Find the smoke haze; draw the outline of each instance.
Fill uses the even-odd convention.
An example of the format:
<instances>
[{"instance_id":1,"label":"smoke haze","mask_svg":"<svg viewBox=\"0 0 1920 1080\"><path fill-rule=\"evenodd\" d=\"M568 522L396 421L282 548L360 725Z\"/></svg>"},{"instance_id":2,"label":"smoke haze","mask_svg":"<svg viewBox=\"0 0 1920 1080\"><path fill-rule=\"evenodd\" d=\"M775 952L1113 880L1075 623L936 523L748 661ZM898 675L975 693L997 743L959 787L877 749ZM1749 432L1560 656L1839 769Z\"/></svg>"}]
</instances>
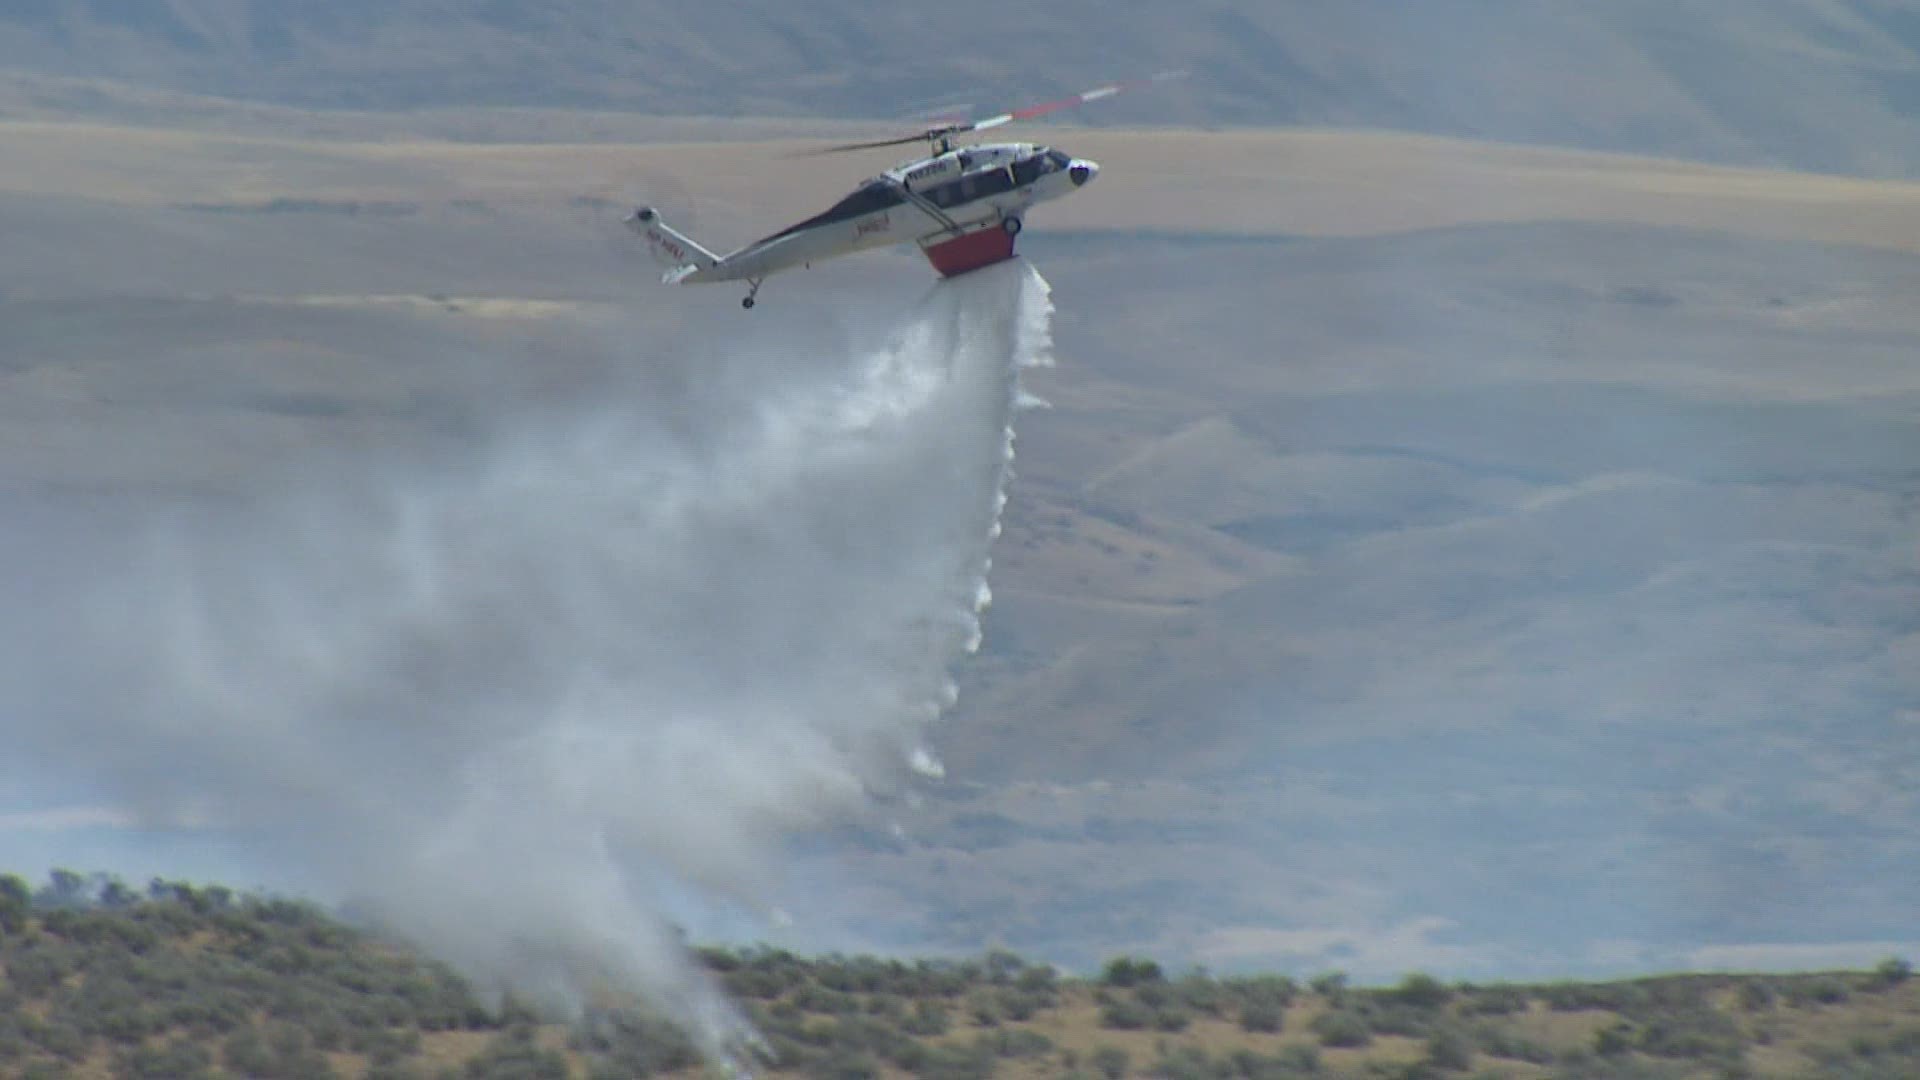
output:
<instances>
[{"instance_id":1,"label":"smoke haze","mask_svg":"<svg viewBox=\"0 0 1920 1080\"><path fill-rule=\"evenodd\" d=\"M143 524L132 557L109 567L61 553L59 532L14 524L11 553L51 568L32 604L11 604L3 624L5 709L21 746L50 772L94 778L104 799L151 823L200 822L235 831L253 859L287 866L367 903L384 919L484 982L567 998L608 983L661 1000L719 1051L731 1037L726 1007L683 960L672 909L690 895L764 913L771 903L768 860L779 839L850 813L936 765L920 738L953 696L948 665L977 646L988 556L1009 474L1018 367L1047 361L1050 305L1040 276L1018 261L932 288L885 340L844 361L797 356L789 369L821 373L758 384L726 374L690 384L684 397L519 418L464 463L349 473L238 508ZM656 362L639 343L632 364Z\"/></svg>"}]
</instances>

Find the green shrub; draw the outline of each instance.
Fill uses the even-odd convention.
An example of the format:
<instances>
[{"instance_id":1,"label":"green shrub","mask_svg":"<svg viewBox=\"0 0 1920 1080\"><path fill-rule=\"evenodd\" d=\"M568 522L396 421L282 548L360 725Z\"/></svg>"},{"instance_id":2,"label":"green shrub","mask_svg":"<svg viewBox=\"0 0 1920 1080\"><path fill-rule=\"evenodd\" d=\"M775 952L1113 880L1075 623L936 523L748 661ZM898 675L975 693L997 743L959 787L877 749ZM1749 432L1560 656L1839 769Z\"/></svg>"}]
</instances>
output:
<instances>
[{"instance_id":1,"label":"green shrub","mask_svg":"<svg viewBox=\"0 0 1920 1080\"><path fill-rule=\"evenodd\" d=\"M1180 1007L1170 1005L1152 1011L1152 1024L1155 1030L1168 1033L1176 1033L1186 1030L1192 1019L1191 1013Z\"/></svg>"},{"instance_id":2,"label":"green shrub","mask_svg":"<svg viewBox=\"0 0 1920 1080\"><path fill-rule=\"evenodd\" d=\"M1425 1062L1438 1069L1448 1071L1462 1071L1470 1067L1474 1054L1473 1045L1466 1035L1454 1027L1442 1027L1427 1038Z\"/></svg>"},{"instance_id":3,"label":"green shrub","mask_svg":"<svg viewBox=\"0 0 1920 1080\"><path fill-rule=\"evenodd\" d=\"M1912 976L1913 972L1911 964L1903 958L1891 956L1881 961L1874 969L1874 981L1878 988L1891 988L1907 982Z\"/></svg>"},{"instance_id":4,"label":"green shrub","mask_svg":"<svg viewBox=\"0 0 1920 1080\"><path fill-rule=\"evenodd\" d=\"M87 1056L94 1041L71 1024L56 1017L48 1022L38 1024L29 1029L28 1034L42 1051L64 1061L79 1062Z\"/></svg>"},{"instance_id":5,"label":"green shrub","mask_svg":"<svg viewBox=\"0 0 1920 1080\"><path fill-rule=\"evenodd\" d=\"M1016 989L1005 989L997 995L999 1012L1007 1019L1018 1023L1028 1021L1038 1012L1050 1007L1055 1000L1051 991L1028 991Z\"/></svg>"},{"instance_id":6,"label":"green shrub","mask_svg":"<svg viewBox=\"0 0 1920 1080\"><path fill-rule=\"evenodd\" d=\"M1697 1074L1670 1063L1647 1061L1629 1058L1599 1058L1586 1054L1582 1056L1565 1057L1552 1074L1553 1080L1692 1080ZM1837 1080L1831 1077L1821 1077L1820 1080Z\"/></svg>"},{"instance_id":7,"label":"green shrub","mask_svg":"<svg viewBox=\"0 0 1920 1080\"><path fill-rule=\"evenodd\" d=\"M1282 1047L1272 1060L1285 1073L1289 1072L1298 1074L1317 1075L1322 1071L1322 1061L1320 1051L1316 1046L1296 1044Z\"/></svg>"},{"instance_id":8,"label":"green shrub","mask_svg":"<svg viewBox=\"0 0 1920 1080\"><path fill-rule=\"evenodd\" d=\"M1539 994L1549 1007L1556 1011L1581 1011L1592 1010L1611 1011L1631 1016L1641 1015L1646 1011L1649 1000L1647 992L1640 986L1622 983L1580 984L1574 983L1555 983L1539 988Z\"/></svg>"},{"instance_id":9,"label":"green shrub","mask_svg":"<svg viewBox=\"0 0 1920 1080\"><path fill-rule=\"evenodd\" d=\"M1101 1010L1100 1027L1117 1030L1142 1030L1152 1025L1155 1017L1153 1010L1135 1000L1124 998L1110 1000Z\"/></svg>"},{"instance_id":10,"label":"green shrub","mask_svg":"<svg viewBox=\"0 0 1920 1080\"><path fill-rule=\"evenodd\" d=\"M265 1033L265 1039L273 1058L270 1075L305 1080L319 1080L333 1077L334 1073L326 1059L313 1045L305 1030L293 1023L276 1021Z\"/></svg>"},{"instance_id":11,"label":"green shrub","mask_svg":"<svg viewBox=\"0 0 1920 1080\"><path fill-rule=\"evenodd\" d=\"M1254 1033L1271 1034L1280 1032L1284 1024L1285 1010L1266 1003L1252 1003L1242 1007L1240 1015L1240 1025L1243 1030Z\"/></svg>"},{"instance_id":12,"label":"green shrub","mask_svg":"<svg viewBox=\"0 0 1920 1080\"><path fill-rule=\"evenodd\" d=\"M41 997L48 994L79 969L82 953L63 942L42 940L13 951L6 964L8 980L14 990L28 997Z\"/></svg>"},{"instance_id":13,"label":"green shrub","mask_svg":"<svg viewBox=\"0 0 1920 1080\"><path fill-rule=\"evenodd\" d=\"M1057 974L1055 969L1047 965L1037 965L1023 969L1014 983L1022 991L1032 994L1051 994L1057 987Z\"/></svg>"},{"instance_id":14,"label":"green shrub","mask_svg":"<svg viewBox=\"0 0 1920 1080\"><path fill-rule=\"evenodd\" d=\"M1309 986L1313 991L1329 1001L1337 1001L1343 998L1348 988L1348 978L1346 973L1336 971L1318 974L1309 980Z\"/></svg>"},{"instance_id":15,"label":"green shrub","mask_svg":"<svg viewBox=\"0 0 1920 1080\"><path fill-rule=\"evenodd\" d=\"M1134 1000L1149 1008L1158 1009L1172 1004L1175 999L1175 992L1173 988L1163 983L1154 982L1140 985L1133 992Z\"/></svg>"},{"instance_id":16,"label":"green shrub","mask_svg":"<svg viewBox=\"0 0 1920 1080\"><path fill-rule=\"evenodd\" d=\"M903 1037L888 1045L882 1053L882 1057L894 1067L911 1073L917 1073L931 1056L929 1048L924 1044L914 1039Z\"/></svg>"},{"instance_id":17,"label":"green shrub","mask_svg":"<svg viewBox=\"0 0 1920 1080\"><path fill-rule=\"evenodd\" d=\"M1366 1019L1356 1011L1348 1009L1332 1009L1317 1015L1309 1025L1323 1046L1334 1048L1354 1048L1363 1047L1371 1043L1373 1033Z\"/></svg>"},{"instance_id":18,"label":"green shrub","mask_svg":"<svg viewBox=\"0 0 1920 1080\"><path fill-rule=\"evenodd\" d=\"M900 974L898 982L904 993L917 998L937 997L952 998L962 996L970 986L970 970L942 961L921 960Z\"/></svg>"},{"instance_id":19,"label":"green shrub","mask_svg":"<svg viewBox=\"0 0 1920 1080\"><path fill-rule=\"evenodd\" d=\"M0 1020L0 1066L15 1062L32 1055L33 1044L23 1031L19 1030L17 1026L4 1020Z\"/></svg>"},{"instance_id":20,"label":"green shrub","mask_svg":"<svg viewBox=\"0 0 1920 1080\"><path fill-rule=\"evenodd\" d=\"M1785 995L1789 1004L1797 1008L1807 1008L1819 1005L1842 1004L1850 999L1851 992L1842 980L1831 976L1822 976L1814 978L1797 979L1787 984Z\"/></svg>"},{"instance_id":21,"label":"green shrub","mask_svg":"<svg viewBox=\"0 0 1920 1080\"><path fill-rule=\"evenodd\" d=\"M1205 1050L1196 1046L1182 1045L1178 1046L1163 1046L1158 1060L1153 1065L1152 1076L1166 1080L1214 1080L1219 1074L1217 1065Z\"/></svg>"},{"instance_id":22,"label":"green shrub","mask_svg":"<svg viewBox=\"0 0 1920 1080\"><path fill-rule=\"evenodd\" d=\"M1481 1052L1493 1057L1542 1065L1550 1064L1556 1059L1553 1050L1545 1045L1490 1024L1484 1024L1474 1030L1474 1039Z\"/></svg>"},{"instance_id":23,"label":"green shrub","mask_svg":"<svg viewBox=\"0 0 1920 1080\"><path fill-rule=\"evenodd\" d=\"M809 1064L803 1072L810 1080L876 1080L880 1075L879 1063L865 1053L843 1049L832 1052Z\"/></svg>"},{"instance_id":24,"label":"green shrub","mask_svg":"<svg viewBox=\"0 0 1920 1080\"><path fill-rule=\"evenodd\" d=\"M21 933L26 929L32 908L32 889L24 879L14 874L0 875L0 936Z\"/></svg>"},{"instance_id":25,"label":"green shrub","mask_svg":"<svg viewBox=\"0 0 1920 1080\"><path fill-rule=\"evenodd\" d=\"M348 1033L347 1048L353 1052L364 1055L373 1061L393 1061L413 1055L419 1051L421 1042L419 1032L409 1029L392 1029L384 1027L356 1027Z\"/></svg>"},{"instance_id":26,"label":"green shrub","mask_svg":"<svg viewBox=\"0 0 1920 1080\"><path fill-rule=\"evenodd\" d=\"M988 982L997 985L1006 985L1014 982L1027 966L1025 961L1016 954L1005 950L995 950L989 952L983 959L984 976Z\"/></svg>"},{"instance_id":27,"label":"green shrub","mask_svg":"<svg viewBox=\"0 0 1920 1080\"><path fill-rule=\"evenodd\" d=\"M1221 985L1228 998L1244 1007L1256 1004L1265 1005L1284 1010L1293 1004L1298 994L1298 989L1293 980L1283 976L1259 976L1229 980Z\"/></svg>"},{"instance_id":28,"label":"green shrub","mask_svg":"<svg viewBox=\"0 0 1920 1080\"><path fill-rule=\"evenodd\" d=\"M566 1059L560 1054L537 1045L529 1029L516 1027L504 1031L490 1040L481 1054L467 1061L459 1075L467 1080L570 1080Z\"/></svg>"},{"instance_id":29,"label":"green shrub","mask_svg":"<svg viewBox=\"0 0 1920 1080\"><path fill-rule=\"evenodd\" d=\"M1437 979L1429 975L1417 972L1406 975L1400 984L1389 993L1391 1000L1411 1008L1428 1010L1441 1008L1452 998L1452 991Z\"/></svg>"},{"instance_id":30,"label":"green shrub","mask_svg":"<svg viewBox=\"0 0 1920 1080\"><path fill-rule=\"evenodd\" d=\"M1444 1015L1434 1010L1412 1007L1395 1002L1383 1004L1380 999L1364 1000L1351 1006L1365 1017L1371 1030L1377 1035L1390 1035L1414 1038L1424 1038L1430 1034L1436 1022Z\"/></svg>"},{"instance_id":31,"label":"green shrub","mask_svg":"<svg viewBox=\"0 0 1920 1080\"><path fill-rule=\"evenodd\" d=\"M980 1035L977 1041L983 1051L988 1051L1001 1058L1032 1058L1045 1056L1054 1049L1054 1042L1042 1033L1025 1029L1005 1029Z\"/></svg>"},{"instance_id":32,"label":"green shrub","mask_svg":"<svg viewBox=\"0 0 1920 1080\"><path fill-rule=\"evenodd\" d=\"M1122 956L1110 960L1103 970L1101 981L1105 986L1127 988L1145 984L1162 982L1164 975L1158 964L1153 961Z\"/></svg>"},{"instance_id":33,"label":"green shrub","mask_svg":"<svg viewBox=\"0 0 1920 1080\"><path fill-rule=\"evenodd\" d=\"M196 1042L181 1039L154 1046L136 1047L123 1053L115 1062L115 1080L196 1080L211 1077L212 1058L206 1049Z\"/></svg>"},{"instance_id":34,"label":"green shrub","mask_svg":"<svg viewBox=\"0 0 1920 1080\"><path fill-rule=\"evenodd\" d=\"M847 1015L859 1012L859 1000L850 994L830 989L824 986L810 983L802 986L794 992L791 999L796 1006L808 1012L830 1015Z\"/></svg>"},{"instance_id":35,"label":"green shrub","mask_svg":"<svg viewBox=\"0 0 1920 1080\"><path fill-rule=\"evenodd\" d=\"M1463 991L1460 1013L1470 1016L1507 1016L1527 1011L1530 998L1525 991L1515 986L1501 984L1475 988L1470 991Z\"/></svg>"},{"instance_id":36,"label":"green shrub","mask_svg":"<svg viewBox=\"0 0 1920 1080\"><path fill-rule=\"evenodd\" d=\"M694 1068L700 1064L701 1056L691 1040L678 1028L654 1017L629 1011L608 1009L593 1011L584 1016L571 1035L571 1044L575 1050L625 1076L645 1076Z\"/></svg>"},{"instance_id":37,"label":"green shrub","mask_svg":"<svg viewBox=\"0 0 1920 1080\"><path fill-rule=\"evenodd\" d=\"M1092 1053L1091 1062L1100 1075L1110 1080L1120 1080L1127 1076L1130 1066L1130 1057L1123 1048L1109 1045L1101 1045Z\"/></svg>"},{"instance_id":38,"label":"green shrub","mask_svg":"<svg viewBox=\"0 0 1920 1080\"><path fill-rule=\"evenodd\" d=\"M1197 1013L1216 1017L1223 1014L1228 996L1222 987L1202 971L1193 971L1184 976L1175 984L1173 998L1185 1007Z\"/></svg>"},{"instance_id":39,"label":"green shrub","mask_svg":"<svg viewBox=\"0 0 1920 1080\"><path fill-rule=\"evenodd\" d=\"M923 1000L916 1003L912 1012L902 1023L902 1028L910 1034L925 1037L936 1037L946 1034L952 1024L948 1010L936 1002Z\"/></svg>"},{"instance_id":40,"label":"green shrub","mask_svg":"<svg viewBox=\"0 0 1920 1080\"><path fill-rule=\"evenodd\" d=\"M1631 1052L1637 1043L1637 1032L1632 1025L1625 1022L1616 1022L1596 1032L1594 1036L1594 1052L1601 1056L1611 1058L1623 1056Z\"/></svg>"},{"instance_id":41,"label":"green shrub","mask_svg":"<svg viewBox=\"0 0 1920 1080\"><path fill-rule=\"evenodd\" d=\"M739 954L733 949L723 946L700 946L692 950L693 956L709 971L722 973L738 969L743 962Z\"/></svg>"},{"instance_id":42,"label":"green shrub","mask_svg":"<svg viewBox=\"0 0 1920 1080\"><path fill-rule=\"evenodd\" d=\"M1740 984L1737 996L1741 1008L1748 1012L1759 1012L1773 1009L1777 996L1770 981L1759 978L1746 978Z\"/></svg>"},{"instance_id":43,"label":"green shrub","mask_svg":"<svg viewBox=\"0 0 1920 1080\"><path fill-rule=\"evenodd\" d=\"M930 1049L926 1058L915 1071L914 1075L922 1080L990 1080L995 1071L995 1058L990 1054L983 1054L978 1046L939 1045Z\"/></svg>"},{"instance_id":44,"label":"green shrub","mask_svg":"<svg viewBox=\"0 0 1920 1080\"><path fill-rule=\"evenodd\" d=\"M736 998L771 1000L779 998L788 990L788 981L778 973L750 968L735 968L724 973L721 981L729 996Z\"/></svg>"},{"instance_id":45,"label":"green shrub","mask_svg":"<svg viewBox=\"0 0 1920 1080\"><path fill-rule=\"evenodd\" d=\"M1654 1016L1642 1022L1637 1044L1641 1051L1653 1056L1669 1058L1706 1058L1737 1059L1744 1051L1746 1040L1740 1028L1728 1016L1710 1008L1696 1008L1675 1011Z\"/></svg>"},{"instance_id":46,"label":"green shrub","mask_svg":"<svg viewBox=\"0 0 1920 1080\"><path fill-rule=\"evenodd\" d=\"M227 1071L243 1076L261 1076L271 1074L277 1064L277 1056L257 1028L249 1026L236 1029L221 1045L221 1060Z\"/></svg>"}]
</instances>

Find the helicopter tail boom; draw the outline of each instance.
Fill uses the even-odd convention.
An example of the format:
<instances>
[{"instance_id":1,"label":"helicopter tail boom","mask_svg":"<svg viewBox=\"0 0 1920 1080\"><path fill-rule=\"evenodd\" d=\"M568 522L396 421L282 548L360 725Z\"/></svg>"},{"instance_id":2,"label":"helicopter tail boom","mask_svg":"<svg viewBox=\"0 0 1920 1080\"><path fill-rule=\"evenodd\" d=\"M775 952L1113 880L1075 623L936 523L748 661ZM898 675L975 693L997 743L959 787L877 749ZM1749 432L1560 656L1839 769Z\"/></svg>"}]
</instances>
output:
<instances>
[{"instance_id":1,"label":"helicopter tail boom","mask_svg":"<svg viewBox=\"0 0 1920 1080\"><path fill-rule=\"evenodd\" d=\"M627 225L646 240L654 257L667 271L663 279L669 283L676 283L694 274L714 268L722 262L722 258L665 223L656 210L650 207L640 207L626 221Z\"/></svg>"}]
</instances>

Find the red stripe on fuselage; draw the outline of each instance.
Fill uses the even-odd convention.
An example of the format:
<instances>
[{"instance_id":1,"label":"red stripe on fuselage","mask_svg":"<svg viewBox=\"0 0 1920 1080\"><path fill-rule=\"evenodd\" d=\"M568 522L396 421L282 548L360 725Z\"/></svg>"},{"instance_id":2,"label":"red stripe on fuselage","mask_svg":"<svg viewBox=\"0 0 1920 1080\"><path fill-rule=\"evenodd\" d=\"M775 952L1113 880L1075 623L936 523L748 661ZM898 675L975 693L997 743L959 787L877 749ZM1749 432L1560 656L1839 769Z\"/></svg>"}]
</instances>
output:
<instances>
[{"instance_id":1,"label":"red stripe on fuselage","mask_svg":"<svg viewBox=\"0 0 1920 1080\"><path fill-rule=\"evenodd\" d=\"M1014 235L996 225L980 229L962 236L923 248L924 253L938 273L947 278L1009 259L1014 256Z\"/></svg>"}]
</instances>

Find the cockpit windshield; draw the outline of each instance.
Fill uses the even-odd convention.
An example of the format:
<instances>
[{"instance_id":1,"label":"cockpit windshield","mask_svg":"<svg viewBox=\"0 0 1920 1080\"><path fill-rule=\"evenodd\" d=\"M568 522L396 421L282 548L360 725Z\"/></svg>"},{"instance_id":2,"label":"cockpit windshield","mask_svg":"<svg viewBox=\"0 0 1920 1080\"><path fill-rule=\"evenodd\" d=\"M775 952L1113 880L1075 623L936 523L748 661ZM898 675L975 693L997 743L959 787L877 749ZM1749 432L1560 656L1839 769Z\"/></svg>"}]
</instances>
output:
<instances>
[{"instance_id":1,"label":"cockpit windshield","mask_svg":"<svg viewBox=\"0 0 1920 1080\"><path fill-rule=\"evenodd\" d=\"M1036 147L1032 155L1014 165L1014 177L1017 184L1023 186L1033 183L1043 176L1068 170L1071 159L1061 152L1043 147Z\"/></svg>"}]
</instances>

